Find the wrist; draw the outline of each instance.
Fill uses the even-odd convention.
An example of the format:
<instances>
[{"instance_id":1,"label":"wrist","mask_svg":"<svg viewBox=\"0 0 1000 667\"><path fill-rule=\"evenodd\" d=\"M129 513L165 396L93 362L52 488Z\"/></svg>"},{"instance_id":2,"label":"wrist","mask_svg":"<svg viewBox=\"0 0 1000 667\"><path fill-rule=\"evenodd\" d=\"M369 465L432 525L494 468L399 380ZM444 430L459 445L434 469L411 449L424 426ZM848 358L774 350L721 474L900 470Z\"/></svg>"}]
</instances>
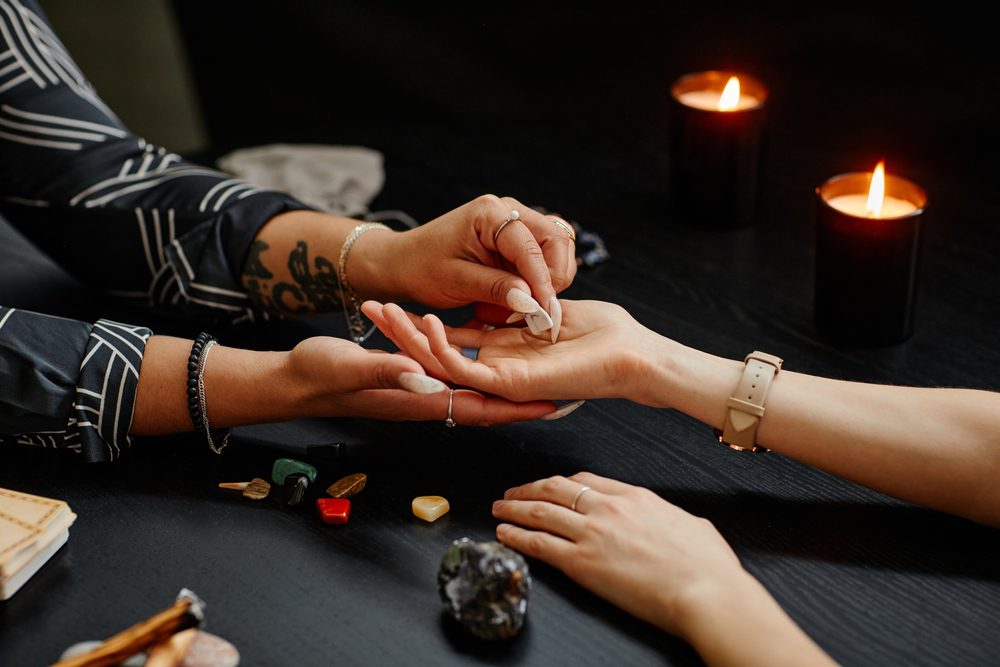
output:
<instances>
[{"instance_id":1,"label":"wrist","mask_svg":"<svg viewBox=\"0 0 1000 667\"><path fill-rule=\"evenodd\" d=\"M659 407L677 409L711 426L721 428L724 423L728 399L738 385L744 366L741 362L711 355L659 336L654 352L649 377L649 386L645 403Z\"/></svg>"},{"instance_id":2,"label":"wrist","mask_svg":"<svg viewBox=\"0 0 1000 667\"><path fill-rule=\"evenodd\" d=\"M357 238L349 252L345 272L350 285L361 300L373 299L383 301L393 301L405 298L398 277L400 273L399 263L406 255L399 251L400 239L405 234L387 229L376 228L366 231ZM339 261L342 245L336 255Z\"/></svg>"},{"instance_id":3,"label":"wrist","mask_svg":"<svg viewBox=\"0 0 1000 667\"><path fill-rule=\"evenodd\" d=\"M282 421L307 416L307 408L314 389L311 383L301 382L292 364L289 352L266 352L216 346L205 368L205 389L209 419L213 428L222 428L246 424Z\"/></svg>"}]
</instances>

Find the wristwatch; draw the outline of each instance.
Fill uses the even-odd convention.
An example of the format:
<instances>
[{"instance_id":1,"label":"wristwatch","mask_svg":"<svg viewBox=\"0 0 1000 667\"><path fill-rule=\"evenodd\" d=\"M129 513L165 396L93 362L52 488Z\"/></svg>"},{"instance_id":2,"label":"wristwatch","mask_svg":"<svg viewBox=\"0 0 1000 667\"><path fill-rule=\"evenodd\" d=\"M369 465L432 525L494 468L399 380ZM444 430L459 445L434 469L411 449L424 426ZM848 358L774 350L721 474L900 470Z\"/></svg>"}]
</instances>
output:
<instances>
[{"instance_id":1,"label":"wristwatch","mask_svg":"<svg viewBox=\"0 0 1000 667\"><path fill-rule=\"evenodd\" d=\"M746 356L744 372L733 396L728 399L728 410L723 430L713 429L720 442L736 451L767 452L766 448L756 445L755 438L759 422L765 411L764 405L770 385L780 370L783 362L779 357L759 351L755 351Z\"/></svg>"}]
</instances>

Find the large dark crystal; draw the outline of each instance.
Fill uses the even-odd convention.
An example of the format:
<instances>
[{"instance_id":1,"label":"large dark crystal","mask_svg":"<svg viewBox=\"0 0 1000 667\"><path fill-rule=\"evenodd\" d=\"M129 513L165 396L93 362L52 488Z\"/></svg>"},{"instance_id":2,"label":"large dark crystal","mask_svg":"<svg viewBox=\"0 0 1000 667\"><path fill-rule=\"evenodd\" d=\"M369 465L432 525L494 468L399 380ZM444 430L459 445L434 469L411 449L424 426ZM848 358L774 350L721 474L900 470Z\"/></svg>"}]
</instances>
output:
<instances>
[{"instance_id":1,"label":"large dark crystal","mask_svg":"<svg viewBox=\"0 0 1000 667\"><path fill-rule=\"evenodd\" d=\"M487 640L507 639L516 635L524 625L531 580L529 569L522 556L497 542L476 543L467 538L454 541L444 555L438 571L439 593L450 615L472 634Z\"/></svg>"}]
</instances>

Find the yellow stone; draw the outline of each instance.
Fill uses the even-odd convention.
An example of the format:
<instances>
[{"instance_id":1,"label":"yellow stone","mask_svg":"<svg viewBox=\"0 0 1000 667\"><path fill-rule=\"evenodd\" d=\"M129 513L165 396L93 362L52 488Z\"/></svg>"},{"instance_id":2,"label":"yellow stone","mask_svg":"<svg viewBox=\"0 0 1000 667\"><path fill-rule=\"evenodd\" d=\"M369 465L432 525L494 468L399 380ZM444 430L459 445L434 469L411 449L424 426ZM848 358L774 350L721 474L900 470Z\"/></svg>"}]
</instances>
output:
<instances>
[{"instance_id":1,"label":"yellow stone","mask_svg":"<svg viewBox=\"0 0 1000 667\"><path fill-rule=\"evenodd\" d=\"M421 496L413 499L412 504L412 511L415 516L429 522L433 522L450 511L450 505L448 500L440 496Z\"/></svg>"}]
</instances>

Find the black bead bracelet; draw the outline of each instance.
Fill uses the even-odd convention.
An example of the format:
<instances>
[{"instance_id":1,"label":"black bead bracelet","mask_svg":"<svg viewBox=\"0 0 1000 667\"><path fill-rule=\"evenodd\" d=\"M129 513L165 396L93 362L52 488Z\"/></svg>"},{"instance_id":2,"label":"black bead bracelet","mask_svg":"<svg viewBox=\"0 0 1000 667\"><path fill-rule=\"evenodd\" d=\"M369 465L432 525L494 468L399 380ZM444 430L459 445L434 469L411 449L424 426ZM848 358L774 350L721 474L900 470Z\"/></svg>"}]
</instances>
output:
<instances>
[{"instance_id":1,"label":"black bead bracelet","mask_svg":"<svg viewBox=\"0 0 1000 667\"><path fill-rule=\"evenodd\" d=\"M187 383L186 392L189 414L196 432L205 435L210 448L215 453L219 454L228 443L229 434L228 430L220 430L216 431L209 428L206 413L203 376L206 354L209 348L218 341L211 335L202 331L195 339L187 364ZM222 443L217 446L216 441Z\"/></svg>"}]
</instances>

